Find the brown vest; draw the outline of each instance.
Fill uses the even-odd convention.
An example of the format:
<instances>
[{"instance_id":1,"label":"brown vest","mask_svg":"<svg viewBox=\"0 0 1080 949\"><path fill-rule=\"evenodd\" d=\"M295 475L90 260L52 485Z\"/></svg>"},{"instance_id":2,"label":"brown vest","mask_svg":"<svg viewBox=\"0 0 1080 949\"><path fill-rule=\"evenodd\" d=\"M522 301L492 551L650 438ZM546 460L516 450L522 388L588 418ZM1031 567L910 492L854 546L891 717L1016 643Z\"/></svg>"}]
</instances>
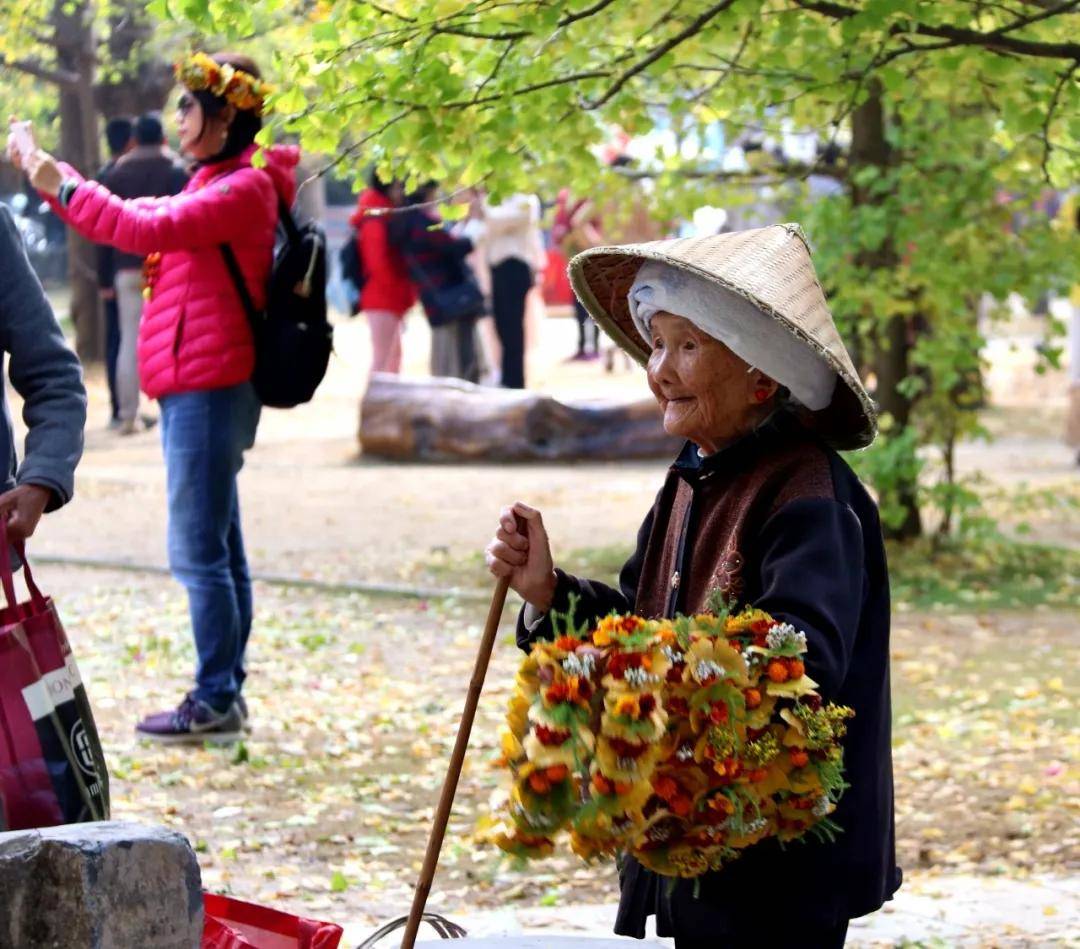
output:
<instances>
[{"instance_id":1,"label":"brown vest","mask_svg":"<svg viewBox=\"0 0 1080 949\"><path fill-rule=\"evenodd\" d=\"M786 443L744 441L732 451L702 460L700 468L672 467L654 510L654 520L645 553L634 612L654 619L704 611L711 593L717 589L745 604L757 594L757 563L747 563L747 558L756 559L756 538L769 517L783 504L801 498L833 498L835 494L827 456L821 448L801 439Z\"/></svg>"}]
</instances>

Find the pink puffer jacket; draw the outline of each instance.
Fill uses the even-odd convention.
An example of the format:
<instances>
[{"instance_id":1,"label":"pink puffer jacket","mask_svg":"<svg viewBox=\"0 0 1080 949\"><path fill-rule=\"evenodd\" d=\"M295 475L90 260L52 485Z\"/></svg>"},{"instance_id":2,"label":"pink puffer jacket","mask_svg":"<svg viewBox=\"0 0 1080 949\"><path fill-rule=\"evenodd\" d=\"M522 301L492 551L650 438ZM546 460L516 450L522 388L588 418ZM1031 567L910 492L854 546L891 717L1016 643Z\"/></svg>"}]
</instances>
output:
<instances>
[{"instance_id":1,"label":"pink puffer jacket","mask_svg":"<svg viewBox=\"0 0 1080 949\"><path fill-rule=\"evenodd\" d=\"M140 325L138 355L141 389L151 398L236 385L249 379L254 365L254 349L247 316L221 255L220 245L228 243L233 249L256 307L262 308L272 261L279 197L290 206L296 192L295 171L300 152L291 146L266 149L267 165L262 169L251 166L255 145L236 158L200 168L179 196L122 200L96 182L82 181L64 210L53 202L58 213L87 239L138 255L161 254ZM65 174L79 177L72 169L64 167Z\"/></svg>"}]
</instances>

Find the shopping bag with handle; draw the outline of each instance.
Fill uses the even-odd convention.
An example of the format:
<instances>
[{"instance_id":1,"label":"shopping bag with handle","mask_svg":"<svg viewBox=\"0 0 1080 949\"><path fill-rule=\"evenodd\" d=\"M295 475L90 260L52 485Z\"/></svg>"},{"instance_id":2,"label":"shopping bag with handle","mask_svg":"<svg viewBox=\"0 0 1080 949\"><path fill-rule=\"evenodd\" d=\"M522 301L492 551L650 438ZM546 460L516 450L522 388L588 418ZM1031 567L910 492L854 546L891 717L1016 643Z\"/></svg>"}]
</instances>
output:
<instances>
[{"instance_id":1,"label":"shopping bag with handle","mask_svg":"<svg viewBox=\"0 0 1080 949\"><path fill-rule=\"evenodd\" d=\"M14 546L23 563L23 575L30 599L19 603L15 590L13 566L5 521L0 517L0 577L5 603L0 609L0 829L12 830L107 819L109 815L108 779L102 749L86 693L69 643L52 600L41 593L33 578L22 543Z\"/></svg>"}]
</instances>

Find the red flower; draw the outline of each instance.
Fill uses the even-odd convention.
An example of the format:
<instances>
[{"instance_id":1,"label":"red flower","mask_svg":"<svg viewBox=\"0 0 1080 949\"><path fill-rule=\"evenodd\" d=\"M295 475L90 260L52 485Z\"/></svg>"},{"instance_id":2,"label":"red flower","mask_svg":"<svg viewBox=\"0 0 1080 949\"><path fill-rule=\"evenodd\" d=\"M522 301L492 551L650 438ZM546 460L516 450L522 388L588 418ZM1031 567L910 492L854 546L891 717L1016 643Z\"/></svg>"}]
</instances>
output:
<instances>
[{"instance_id":1,"label":"red flower","mask_svg":"<svg viewBox=\"0 0 1080 949\"><path fill-rule=\"evenodd\" d=\"M627 669L640 667L642 664L642 656L638 653L617 653L609 657L608 664L608 672L616 678L624 678L624 674Z\"/></svg>"},{"instance_id":2,"label":"red flower","mask_svg":"<svg viewBox=\"0 0 1080 949\"><path fill-rule=\"evenodd\" d=\"M648 746L642 743L633 743L617 737L611 737L609 741L610 746L618 757L635 759L644 754Z\"/></svg>"},{"instance_id":3,"label":"red flower","mask_svg":"<svg viewBox=\"0 0 1080 949\"><path fill-rule=\"evenodd\" d=\"M542 725L536 725L534 731L539 742L546 747L556 747L565 743L570 737L570 733L565 731L550 729Z\"/></svg>"},{"instance_id":4,"label":"red flower","mask_svg":"<svg viewBox=\"0 0 1080 949\"><path fill-rule=\"evenodd\" d=\"M567 700L569 693L566 683L556 683L549 688L545 693L545 699L550 704L558 704Z\"/></svg>"},{"instance_id":5,"label":"red flower","mask_svg":"<svg viewBox=\"0 0 1080 949\"><path fill-rule=\"evenodd\" d=\"M679 791L679 786L671 777L665 776L661 776L652 783L655 791L658 796L667 801L674 797Z\"/></svg>"},{"instance_id":6,"label":"red flower","mask_svg":"<svg viewBox=\"0 0 1080 949\"><path fill-rule=\"evenodd\" d=\"M685 716L689 715L689 705L687 700L682 697L675 696L668 699L668 708L674 716Z\"/></svg>"},{"instance_id":7,"label":"red flower","mask_svg":"<svg viewBox=\"0 0 1080 949\"><path fill-rule=\"evenodd\" d=\"M670 802L671 809L677 816L686 817L690 812L692 808L692 801L687 795L679 794L673 798Z\"/></svg>"}]
</instances>

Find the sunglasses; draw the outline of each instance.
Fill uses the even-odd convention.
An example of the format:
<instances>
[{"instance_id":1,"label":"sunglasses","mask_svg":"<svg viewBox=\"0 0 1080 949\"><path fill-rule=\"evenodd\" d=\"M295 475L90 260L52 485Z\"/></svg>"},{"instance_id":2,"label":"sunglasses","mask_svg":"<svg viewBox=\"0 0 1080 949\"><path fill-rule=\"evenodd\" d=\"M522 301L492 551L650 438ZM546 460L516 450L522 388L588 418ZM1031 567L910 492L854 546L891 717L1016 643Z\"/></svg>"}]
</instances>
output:
<instances>
[{"instance_id":1,"label":"sunglasses","mask_svg":"<svg viewBox=\"0 0 1080 949\"><path fill-rule=\"evenodd\" d=\"M176 111L182 115L188 114L195 106L196 102L190 95L184 94L178 98L176 105Z\"/></svg>"}]
</instances>

